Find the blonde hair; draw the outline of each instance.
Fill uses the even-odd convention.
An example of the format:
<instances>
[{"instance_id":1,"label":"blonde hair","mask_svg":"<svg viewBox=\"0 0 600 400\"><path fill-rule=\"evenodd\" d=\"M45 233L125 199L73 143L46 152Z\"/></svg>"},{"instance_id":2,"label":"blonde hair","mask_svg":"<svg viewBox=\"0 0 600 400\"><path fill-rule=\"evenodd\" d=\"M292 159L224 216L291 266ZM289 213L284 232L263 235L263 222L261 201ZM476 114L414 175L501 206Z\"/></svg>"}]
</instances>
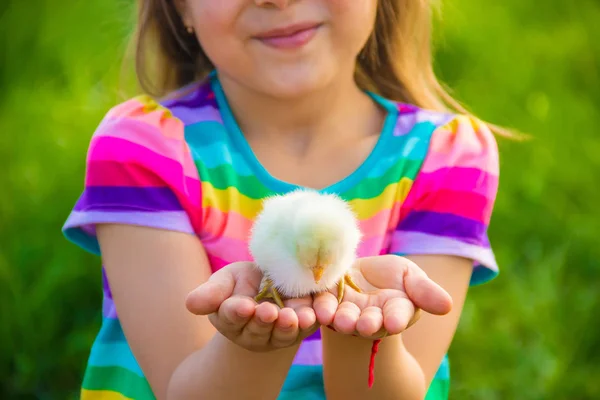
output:
<instances>
[{"instance_id":1,"label":"blonde hair","mask_svg":"<svg viewBox=\"0 0 600 400\"><path fill-rule=\"evenodd\" d=\"M431 37L433 9L432 0L379 0L374 30L357 59L355 78L358 85L365 90L369 90L391 100L408 103L431 110L455 112L470 115L465 107L452 97L438 80L433 70ZM134 38L136 70L138 82L145 93L162 97L170 92L207 76L215 68L204 53L195 36L187 32L172 0L138 0L138 23ZM501 136L516 138L516 133L489 123L490 130Z\"/></svg>"}]
</instances>

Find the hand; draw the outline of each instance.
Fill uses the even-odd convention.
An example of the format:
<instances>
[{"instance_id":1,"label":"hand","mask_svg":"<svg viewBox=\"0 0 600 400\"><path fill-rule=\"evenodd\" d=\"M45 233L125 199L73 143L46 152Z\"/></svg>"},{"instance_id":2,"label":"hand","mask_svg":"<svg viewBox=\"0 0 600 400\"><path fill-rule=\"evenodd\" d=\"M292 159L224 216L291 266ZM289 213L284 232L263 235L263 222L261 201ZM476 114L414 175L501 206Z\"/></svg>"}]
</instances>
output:
<instances>
[{"instance_id":1,"label":"hand","mask_svg":"<svg viewBox=\"0 0 600 400\"><path fill-rule=\"evenodd\" d=\"M258 304L254 299L258 292L262 276L261 271L250 262L239 262L227 265L212 275L207 282L190 292L186 300L186 306L189 311L197 315L208 315L213 326L223 335L238 345L251 351L260 352L270 351L295 345L318 329L311 297L285 300L283 310L269 302Z\"/></svg>"},{"instance_id":2,"label":"hand","mask_svg":"<svg viewBox=\"0 0 600 400\"><path fill-rule=\"evenodd\" d=\"M329 291L316 296L313 305L319 324L333 327L336 331L347 334L353 334L371 339L400 333L417 321L419 309L432 314L439 315L447 314L452 309L452 300L449 294L429 278L416 264L405 258L391 255L358 259L350 275L362 292L358 292L347 285L342 302L338 306L336 286Z\"/></svg>"}]
</instances>

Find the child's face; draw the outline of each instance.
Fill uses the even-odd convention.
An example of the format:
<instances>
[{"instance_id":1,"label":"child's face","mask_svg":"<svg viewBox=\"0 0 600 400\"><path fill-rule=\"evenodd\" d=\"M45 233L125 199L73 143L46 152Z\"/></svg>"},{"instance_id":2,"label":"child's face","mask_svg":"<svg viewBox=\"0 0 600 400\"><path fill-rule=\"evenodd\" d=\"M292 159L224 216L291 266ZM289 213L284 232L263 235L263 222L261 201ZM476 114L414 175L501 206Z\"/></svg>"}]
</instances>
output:
<instances>
[{"instance_id":1,"label":"child's face","mask_svg":"<svg viewBox=\"0 0 600 400\"><path fill-rule=\"evenodd\" d=\"M353 75L356 57L366 42L372 30L376 14L377 0L182 0L183 23L193 27L203 49L222 75L253 90L275 97L295 97L335 83L342 79L349 81ZM285 37L271 31L281 28L291 28ZM270 31L279 38L266 38ZM299 32L302 27L310 29Z\"/></svg>"}]
</instances>

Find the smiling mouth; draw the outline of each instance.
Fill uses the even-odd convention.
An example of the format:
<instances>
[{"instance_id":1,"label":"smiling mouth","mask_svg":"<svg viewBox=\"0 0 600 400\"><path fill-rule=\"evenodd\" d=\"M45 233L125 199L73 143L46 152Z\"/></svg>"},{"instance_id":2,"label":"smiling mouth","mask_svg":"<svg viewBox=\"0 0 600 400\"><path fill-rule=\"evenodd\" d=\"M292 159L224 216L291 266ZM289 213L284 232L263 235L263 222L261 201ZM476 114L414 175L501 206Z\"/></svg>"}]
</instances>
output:
<instances>
[{"instance_id":1,"label":"smiling mouth","mask_svg":"<svg viewBox=\"0 0 600 400\"><path fill-rule=\"evenodd\" d=\"M317 23L306 23L302 24L291 25L286 27L272 30L256 36L254 37L262 43L270 47L280 49L295 49L303 46L309 42L314 37L321 25Z\"/></svg>"}]
</instances>

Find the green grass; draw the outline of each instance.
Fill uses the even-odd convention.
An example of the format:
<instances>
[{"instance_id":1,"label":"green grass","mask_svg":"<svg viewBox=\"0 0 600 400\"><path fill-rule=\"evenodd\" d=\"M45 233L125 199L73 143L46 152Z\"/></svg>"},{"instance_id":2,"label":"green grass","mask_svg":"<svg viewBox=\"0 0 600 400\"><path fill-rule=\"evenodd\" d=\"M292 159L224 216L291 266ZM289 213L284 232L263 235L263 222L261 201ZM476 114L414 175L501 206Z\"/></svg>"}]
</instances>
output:
<instances>
[{"instance_id":1,"label":"green grass","mask_svg":"<svg viewBox=\"0 0 600 400\"><path fill-rule=\"evenodd\" d=\"M472 289L451 353L453 399L590 399L600 397L600 329L593 319L600 305L596 282L600 279L599 212L594 205L600 198L600 135L600 41L600 4L593 0L566 2L551 0L542 7L518 0L497 3L458 0L445 2L438 38L437 69L456 95L482 118L530 133L534 139L523 144L501 140L501 184L490 234L502 272L494 282ZM86 148L93 130L108 108L122 100L120 87L131 88L131 79L120 80L121 62L130 28L130 1L75 2L62 10L49 0L22 2L11 0L0 4L0 164L2 168L0 208L0 397L20 399L64 399L76 396L89 348L101 320L99 260L70 245L59 231L82 188Z\"/></svg>"}]
</instances>

